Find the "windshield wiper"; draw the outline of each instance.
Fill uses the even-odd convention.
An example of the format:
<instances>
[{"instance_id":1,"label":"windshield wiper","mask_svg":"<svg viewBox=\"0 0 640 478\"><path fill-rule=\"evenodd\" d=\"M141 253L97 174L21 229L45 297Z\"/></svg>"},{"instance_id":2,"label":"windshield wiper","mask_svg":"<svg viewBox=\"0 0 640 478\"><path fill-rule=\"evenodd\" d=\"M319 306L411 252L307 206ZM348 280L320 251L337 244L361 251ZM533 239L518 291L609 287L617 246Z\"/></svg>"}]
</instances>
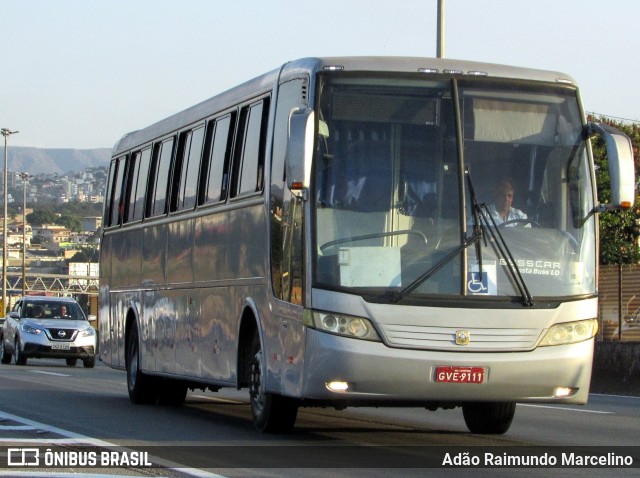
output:
<instances>
[{"instance_id":1,"label":"windshield wiper","mask_svg":"<svg viewBox=\"0 0 640 478\"><path fill-rule=\"evenodd\" d=\"M482 232L478 232L469 237L461 244L439 261L432 267L419 276L409 284L399 291L392 292L389 301L395 303L400 302L405 297L412 292L424 282L430 278L465 249L469 246L473 244L479 243L482 236Z\"/></svg>"},{"instance_id":2,"label":"windshield wiper","mask_svg":"<svg viewBox=\"0 0 640 478\"><path fill-rule=\"evenodd\" d=\"M509 248L486 204L478 204L468 168L466 168L465 173L468 182L472 205L472 211L474 219L473 234L447 255L405 287L399 291L394 291L389 300L394 303L399 302L437 272L459 254L471 245L475 245L480 277L482 277L483 268L482 263L482 245L481 241L484 237L486 247L486 237L483 236L483 223L491 238L494 250L503 258L507 269L522 299L525 306L534 306L534 301L532 296Z\"/></svg>"},{"instance_id":3,"label":"windshield wiper","mask_svg":"<svg viewBox=\"0 0 640 478\"><path fill-rule=\"evenodd\" d=\"M525 306L534 306L533 298L519 269L512 254L491 213L487 204L478 204L470 174L467 166L465 173L471 198L474 220L474 235L477 234L482 222L485 226L492 240L492 247L504 261L507 269L517 289L521 296ZM478 243L476 251L480 277L482 277L482 252Z\"/></svg>"},{"instance_id":4,"label":"windshield wiper","mask_svg":"<svg viewBox=\"0 0 640 478\"><path fill-rule=\"evenodd\" d=\"M525 306L533 306L534 302L533 298L510 250L487 205L483 203L479 206L480 210L479 216L486 226L492 240L493 248L504 261L507 269L521 296Z\"/></svg>"},{"instance_id":5,"label":"windshield wiper","mask_svg":"<svg viewBox=\"0 0 640 478\"><path fill-rule=\"evenodd\" d=\"M481 240L483 236L480 221L481 211L476 199L468 168L468 166L465 170L473 205L472 206L474 219L473 234L464 240L461 244L439 261L432 267L426 271L401 290L393 292L390 301L396 303L400 301L436 273L469 246L475 244L476 248L476 254L478 258L479 271L482 276L482 261Z\"/></svg>"}]
</instances>

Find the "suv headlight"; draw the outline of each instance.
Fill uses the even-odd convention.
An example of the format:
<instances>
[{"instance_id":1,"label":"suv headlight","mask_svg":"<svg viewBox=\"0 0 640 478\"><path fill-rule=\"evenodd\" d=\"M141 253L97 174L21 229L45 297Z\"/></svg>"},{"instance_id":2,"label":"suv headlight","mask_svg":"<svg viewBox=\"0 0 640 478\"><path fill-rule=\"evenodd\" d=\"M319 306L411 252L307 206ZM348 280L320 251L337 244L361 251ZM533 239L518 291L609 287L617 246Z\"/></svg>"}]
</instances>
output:
<instances>
[{"instance_id":1,"label":"suv headlight","mask_svg":"<svg viewBox=\"0 0 640 478\"><path fill-rule=\"evenodd\" d=\"M89 328L79 331L79 337L85 337L97 335L94 329L90 327Z\"/></svg>"},{"instance_id":2,"label":"suv headlight","mask_svg":"<svg viewBox=\"0 0 640 478\"><path fill-rule=\"evenodd\" d=\"M595 336L598 330L598 324L597 319L589 319L580 321L557 324L553 326L549 329L540 343L540 346L549 346L562 345L580 342L590 339Z\"/></svg>"},{"instance_id":3,"label":"suv headlight","mask_svg":"<svg viewBox=\"0 0 640 478\"><path fill-rule=\"evenodd\" d=\"M25 333L37 335L43 333L43 330L32 326L28 324L21 324L20 326L20 330Z\"/></svg>"},{"instance_id":4,"label":"suv headlight","mask_svg":"<svg viewBox=\"0 0 640 478\"><path fill-rule=\"evenodd\" d=\"M370 321L364 318L334 313L317 311L306 309L304 312L304 325L311 327L318 330L348 337L380 342L381 340Z\"/></svg>"}]
</instances>

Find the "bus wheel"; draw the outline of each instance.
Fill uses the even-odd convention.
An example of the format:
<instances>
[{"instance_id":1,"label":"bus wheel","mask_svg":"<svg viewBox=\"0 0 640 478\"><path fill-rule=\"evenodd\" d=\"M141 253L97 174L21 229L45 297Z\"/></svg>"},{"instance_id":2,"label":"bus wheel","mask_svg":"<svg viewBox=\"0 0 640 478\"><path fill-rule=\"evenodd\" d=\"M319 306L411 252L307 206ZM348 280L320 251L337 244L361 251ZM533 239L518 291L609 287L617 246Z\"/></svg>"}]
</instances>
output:
<instances>
[{"instance_id":1,"label":"bus wheel","mask_svg":"<svg viewBox=\"0 0 640 478\"><path fill-rule=\"evenodd\" d=\"M154 403L157 397L157 390L154 378L144 374L140 369L140 361L139 338L137 324L133 323L127 340L126 357L127 385L130 401L135 404L145 404Z\"/></svg>"},{"instance_id":2,"label":"bus wheel","mask_svg":"<svg viewBox=\"0 0 640 478\"><path fill-rule=\"evenodd\" d=\"M462 405L464 419L468 428L471 433L482 434L503 434L507 432L511 424L514 417L516 407L516 403L512 402L473 402Z\"/></svg>"},{"instance_id":3,"label":"bus wheel","mask_svg":"<svg viewBox=\"0 0 640 478\"><path fill-rule=\"evenodd\" d=\"M258 431L272 433L284 433L289 432L293 429L297 415L298 407L298 400L276 394L266 393L264 381L264 373L265 369L264 358L262 351L258 346L251 364L250 396L251 400L251 409L254 426Z\"/></svg>"}]
</instances>

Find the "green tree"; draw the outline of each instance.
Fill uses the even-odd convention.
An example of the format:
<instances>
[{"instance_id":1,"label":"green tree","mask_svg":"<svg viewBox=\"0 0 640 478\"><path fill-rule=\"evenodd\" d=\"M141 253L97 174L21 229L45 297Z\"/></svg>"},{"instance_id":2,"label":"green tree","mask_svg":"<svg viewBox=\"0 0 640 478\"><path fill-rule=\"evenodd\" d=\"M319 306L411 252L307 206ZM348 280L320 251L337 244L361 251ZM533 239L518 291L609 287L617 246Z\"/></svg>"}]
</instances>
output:
<instances>
[{"instance_id":1,"label":"green tree","mask_svg":"<svg viewBox=\"0 0 640 478\"><path fill-rule=\"evenodd\" d=\"M75 262L88 263L92 262L96 263L99 262L99 252L94 248L85 247L74 255L68 262Z\"/></svg>"},{"instance_id":2,"label":"green tree","mask_svg":"<svg viewBox=\"0 0 640 478\"><path fill-rule=\"evenodd\" d=\"M55 219L55 224L63 226L72 231L76 232L80 232L81 228L81 218L74 214L64 214Z\"/></svg>"},{"instance_id":3,"label":"green tree","mask_svg":"<svg viewBox=\"0 0 640 478\"><path fill-rule=\"evenodd\" d=\"M640 262L640 253L637 245L640 232L638 225L640 220L640 198L636 193L636 200L632 208L628 210L620 210L600 214L599 223L600 247L600 264L628 264ZM609 202L611 197L610 181L605 147L603 142L599 137L592 141L594 160L596 167L596 177L599 203L605 204ZM627 124L611 120L605 117L595 118L597 122L608 124L618 129L630 137L633 147L637 182L638 165L640 145L640 126L636 124Z\"/></svg>"},{"instance_id":4,"label":"green tree","mask_svg":"<svg viewBox=\"0 0 640 478\"><path fill-rule=\"evenodd\" d=\"M42 208L44 209L39 209L27 215L27 222L34 226L40 226L44 224L53 224L57 218L56 213L52 210L48 208Z\"/></svg>"}]
</instances>

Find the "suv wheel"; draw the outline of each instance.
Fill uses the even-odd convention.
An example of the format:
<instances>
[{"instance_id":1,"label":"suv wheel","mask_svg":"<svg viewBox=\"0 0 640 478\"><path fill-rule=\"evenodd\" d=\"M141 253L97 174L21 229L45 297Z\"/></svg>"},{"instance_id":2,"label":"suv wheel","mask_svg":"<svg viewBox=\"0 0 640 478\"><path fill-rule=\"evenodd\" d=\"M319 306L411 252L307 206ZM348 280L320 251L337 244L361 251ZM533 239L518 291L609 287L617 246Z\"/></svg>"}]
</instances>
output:
<instances>
[{"instance_id":1,"label":"suv wheel","mask_svg":"<svg viewBox=\"0 0 640 478\"><path fill-rule=\"evenodd\" d=\"M26 365L27 361L27 358L20 349L20 343L19 338L16 338L15 345L15 364L18 365Z\"/></svg>"},{"instance_id":2,"label":"suv wheel","mask_svg":"<svg viewBox=\"0 0 640 478\"><path fill-rule=\"evenodd\" d=\"M11 360L12 356L12 354L7 351L5 347L4 341L4 337L0 337L0 362L3 364L9 364Z\"/></svg>"}]
</instances>

